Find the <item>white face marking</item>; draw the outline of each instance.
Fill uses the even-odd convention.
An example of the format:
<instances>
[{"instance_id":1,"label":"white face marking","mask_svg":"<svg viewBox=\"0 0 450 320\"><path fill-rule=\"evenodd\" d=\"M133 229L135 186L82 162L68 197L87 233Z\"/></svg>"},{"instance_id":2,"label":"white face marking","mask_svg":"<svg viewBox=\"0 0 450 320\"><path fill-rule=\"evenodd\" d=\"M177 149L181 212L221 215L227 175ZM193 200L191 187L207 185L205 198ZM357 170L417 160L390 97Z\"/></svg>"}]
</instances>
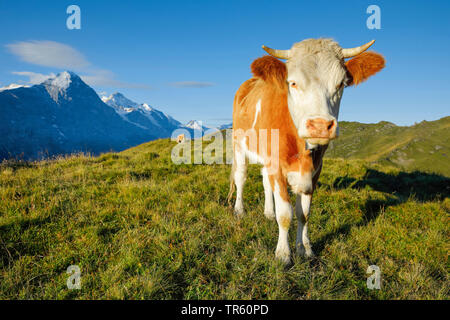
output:
<instances>
[{"instance_id":1,"label":"white face marking","mask_svg":"<svg viewBox=\"0 0 450 320\"><path fill-rule=\"evenodd\" d=\"M259 99L256 105L255 117L252 125L252 128L254 128L256 124L258 117L259 113L260 115L261 109L261 99Z\"/></svg>"},{"instance_id":2,"label":"white face marking","mask_svg":"<svg viewBox=\"0 0 450 320\"><path fill-rule=\"evenodd\" d=\"M338 119L340 103L342 97L344 85L347 79L347 75L346 70L336 52L336 48L331 45L311 42L303 44L301 42L293 46L294 56L287 61L289 93L288 91L288 104L291 115L300 137L304 138L309 136L306 127L306 120L311 119L320 118L329 121Z\"/></svg>"},{"instance_id":3,"label":"white face marking","mask_svg":"<svg viewBox=\"0 0 450 320\"><path fill-rule=\"evenodd\" d=\"M343 88L337 83L334 87L334 91L330 91L326 88L317 80L305 82L302 86L301 83L303 77L297 75L302 72L296 71L294 75L290 75L288 79L289 85L288 104L290 112L298 131L300 137L308 137L308 133L306 129L306 121L309 119L321 118L327 120L337 120L339 112L340 103L343 92Z\"/></svg>"}]
</instances>

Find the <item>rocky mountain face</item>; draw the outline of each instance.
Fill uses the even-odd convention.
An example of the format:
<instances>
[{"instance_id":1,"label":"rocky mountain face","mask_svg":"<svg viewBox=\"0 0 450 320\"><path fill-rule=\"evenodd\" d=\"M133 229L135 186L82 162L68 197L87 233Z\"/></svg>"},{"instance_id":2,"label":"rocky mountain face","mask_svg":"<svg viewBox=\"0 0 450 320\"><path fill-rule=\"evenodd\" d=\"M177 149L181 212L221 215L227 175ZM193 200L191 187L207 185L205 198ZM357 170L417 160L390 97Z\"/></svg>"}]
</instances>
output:
<instances>
[{"instance_id":1,"label":"rocky mountain face","mask_svg":"<svg viewBox=\"0 0 450 320\"><path fill-rule=\"evenodd\" d=\"M0 159L10 158L35 159L56 155L78 152L90 152L95 154L111 150L122 150L140 143L157 138L157 135L148 130L144 129L124 120L115 110L104 103L98 96L96 92L81 80L74 72L63 72L41 84L28 87L19 87L0 91L0 111L2 115L0 119Z\"/></svg>"},{"instance_id":2,"label":"rocky mountain face","mask_svg":"<svg viewBox=\"0 0 450 320\"><path fill-rule=\"evenodd\" d=\"M107 97L102 97L102 101L111 107L126 121L144 129L150 130L157 138L169 137L174 130L181 126L180 122L160 111L145 103L139 104L128 99L122 94L117 92Z\"/></svg>"}]
</instances>

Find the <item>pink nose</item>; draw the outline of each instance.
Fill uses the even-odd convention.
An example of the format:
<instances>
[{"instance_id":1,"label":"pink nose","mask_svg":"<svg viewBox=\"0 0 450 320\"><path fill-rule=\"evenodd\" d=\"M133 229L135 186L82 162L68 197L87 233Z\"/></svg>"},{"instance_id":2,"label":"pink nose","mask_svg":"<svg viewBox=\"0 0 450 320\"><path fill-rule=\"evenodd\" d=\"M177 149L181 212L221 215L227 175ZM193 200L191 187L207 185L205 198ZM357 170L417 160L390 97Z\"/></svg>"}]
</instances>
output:
<instances>
[{"instance_id":1,"label":"pink nose","mask_svg":"<svg viewBox=\"0 0 450 320\"><path fill-rule=\"evenodd\" d=\"M316 118L314 119L308 119L306 122L306 128L308 132L310 138L335 139L336 138L337 120L327 120L320 118Z\"/></svg>"}]
</instances>

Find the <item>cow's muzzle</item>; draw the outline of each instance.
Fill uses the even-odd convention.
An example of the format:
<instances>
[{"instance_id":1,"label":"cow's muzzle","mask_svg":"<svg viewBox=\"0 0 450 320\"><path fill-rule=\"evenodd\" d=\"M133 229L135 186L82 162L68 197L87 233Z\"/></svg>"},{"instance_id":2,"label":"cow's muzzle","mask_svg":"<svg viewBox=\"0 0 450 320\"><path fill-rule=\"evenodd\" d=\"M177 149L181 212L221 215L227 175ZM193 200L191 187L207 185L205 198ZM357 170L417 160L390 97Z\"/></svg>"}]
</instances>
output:
<instances>
[{"instance_id":1,"label":"cow's muzzle","mask_svg":"<svg viewBox=\"0 0 450 320\"><path fill-rule=\"evenodd\" d=\"M306 122L306 128L308 135L307 139L309 143L316 144L325 145L323 144L328 144L330 140L337 138L337 127L338 127L336 119L330 120L319 118L315 118L313 119L308 119Z\"/></svg>"}]
</instances>

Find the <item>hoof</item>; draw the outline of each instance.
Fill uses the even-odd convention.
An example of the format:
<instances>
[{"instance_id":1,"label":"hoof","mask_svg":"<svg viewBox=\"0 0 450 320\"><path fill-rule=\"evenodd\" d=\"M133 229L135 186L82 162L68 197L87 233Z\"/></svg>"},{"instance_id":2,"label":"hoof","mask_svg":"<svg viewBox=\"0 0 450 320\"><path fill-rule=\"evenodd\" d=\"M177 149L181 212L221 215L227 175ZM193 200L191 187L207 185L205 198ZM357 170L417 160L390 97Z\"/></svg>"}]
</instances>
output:
<instances>
[{"instance_id":1,"label":"hoof","mask_svg":"<svg viewBox=\"0 0 450 320\"><path fill-rule=\"evenodd\" d=\"M267 219L271 220L275 220L275 213L272 211L265 211L264 214Z\"/></svg>"},{"instance_id":2,"label":"hoof","mask_svg":"<svg viewBox=\"0 0 450 320\"><path fill-rule=\"evenodd\" d=\"M296 251L298 256L307 258L311 258L315 257L315 255L311 249L306 249L304 245L302 243L301 245L297 245L297 251Z\"/></svg>"},{"instance_id":3,"label":"hoof","mask_svg":"<svg viewBox=\"0 0 450 320\"><path fill-rule=\"evenodd\" d=\"M244 209L242 208L235 208L234 211L234 215L239 218L243 216L245 213Z\"/></svg>"},{"instance_id":4,"label":"hoof","mask_svg":"<svg viewBox=\"0 0 450 320\"><path fill-rule=\"evenodd\" d=\"M291 261L291 259L290 252L285 250L279 250L277 249L275 253L275 257L285 265L288 265Z\"/></svg>"}]
</instances>

